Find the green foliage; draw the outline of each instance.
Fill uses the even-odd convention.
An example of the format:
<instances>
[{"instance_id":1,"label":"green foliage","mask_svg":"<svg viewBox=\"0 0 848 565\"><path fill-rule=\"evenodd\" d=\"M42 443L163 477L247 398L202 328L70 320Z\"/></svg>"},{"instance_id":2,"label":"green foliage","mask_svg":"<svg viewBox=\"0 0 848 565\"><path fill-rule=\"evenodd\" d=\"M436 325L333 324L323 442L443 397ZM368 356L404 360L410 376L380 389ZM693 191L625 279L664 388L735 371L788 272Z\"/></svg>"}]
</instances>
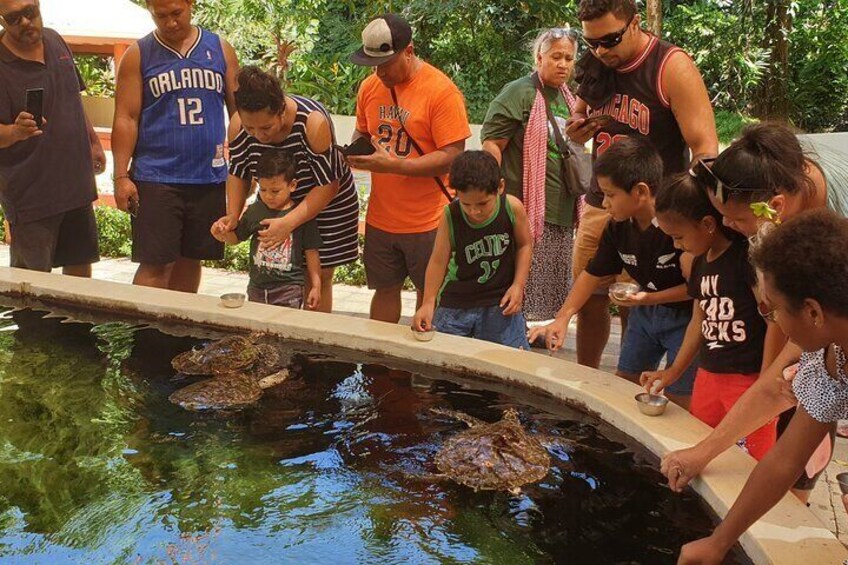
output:
<instances>
[{"instance_id":1,"label":"green foliage","mask_svg":"<svg viewBox=\"0 0 848 565\"><path fill-rule=\"evenodd\" d=\"M471 122L481 123L489 103L504 84L531 70L529 47L539 29L567 24L580 26L576 19L577 0L527 0L520 2L501 0L394 0L198 0L195 11L199 23L224 35L235 47L243 64L254 63L273 69L277 55L272 35L295 40L299 49L290 57L293 65L288 77L290 91L319 99L333 113L353 114L357 87L370 70L347 63L348 55L359 47L359 33L369 19L387 9L404 15L414 25L416 51L450 76L465 95ZM690 52L702 72L717 109L733 113L750 113L770 69L770 49L765 40L767 3L720 0L666 0L664 18L664 37ZM788 3L793 22L789 33L791 118L801 128L817 131L848 126L848 4L843 0L799 0Z\"/></svg>"},{"instance_id":2,"label":"green foliage","mask_svg":"<svg viewBox=\"0 0 848 565\"><path fill-rule=\"evenodd\" d=\"M115 86L115 78L113 70L113 58L105 58L93 55L75 56L75 61L86 86L86 94L90 96L109 97L114 96Z\"/></svg>"},{"instance_id":3,"label":"green foliage","mask_svg":"<svg viewBox=\"0 0 848 565\"><path fill-rule=\"evenodd\" d=\"M202 264L209 267L231 271L247 272L249 269L249 241L243 241L236 245L225 245L224 258L218 261L206 261Z\"/></svg>"},{"instance_id":4,"label":"green foliage","mask_svg":"<svg viewBox=\"0 0 848 565\"><path fill-rule=\"evenodd\" d=\"M131 231L130 216L124 212L109 206L96 206L94 210L98 228L100 253L107 257L129 257L131 253Z\"/></svg>"},{"instance_id":5,"label":"green foliage","mask_svg":"<svg viewBox=\"0 0 848 565\"><path fill-rule=\"evenodd\" d=\"M747 125L756 122L757 120L749 116L739 112L723 110L717 110L715 114L715 121L720 144L727 145L739 136L743 128Z\"/></svg>"},{"instance_id":6,"label":"green foliage","mask_svg":"<svg viewBox=\"0 0 848 565\"><path fill-rule=\"evenodd\" d=\"M770 72L770 47L766 46L767 2L732 2L720 0L673 0L666 3L664 18L664 37L690 52L702 73L717 109L746 113L752 111L764 81ZM788 5L792 23L787 35L789 44L788 87L790 102L790 119L800 128L809 131L824 131L848 128L848 4L843 0L784 0Z\"/></svg>"}]
</instances>

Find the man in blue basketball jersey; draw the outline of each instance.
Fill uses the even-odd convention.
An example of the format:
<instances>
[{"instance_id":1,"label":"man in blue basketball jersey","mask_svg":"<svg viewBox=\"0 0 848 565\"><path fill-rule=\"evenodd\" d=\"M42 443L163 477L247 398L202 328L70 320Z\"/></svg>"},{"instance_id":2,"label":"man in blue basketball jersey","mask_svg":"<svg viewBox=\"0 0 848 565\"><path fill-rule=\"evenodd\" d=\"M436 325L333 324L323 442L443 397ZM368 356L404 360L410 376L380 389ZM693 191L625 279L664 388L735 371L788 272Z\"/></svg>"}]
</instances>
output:
<instances>
[{"instance_id":1,"label":"man in blue basketball jersey","mask_svg":"<svg viewBox=\"0 0 848 565\"><path fill-rule=\"evenodd\" d=\"M223 245L210 236L209 227L226 212L225 183L228 171L225 155L225 107L230 116L235 110L234 95L238 62L233 48L222 38L191 23L193 0L148 0L147 5L157 29L131 46L120 63L116 87L116 107L112 136L115 171L115 196L118 207L132 214L132 260L140 263L133 284L197 293L201 272L201 260L223 258Z\"/></svg>"}]
</instances>

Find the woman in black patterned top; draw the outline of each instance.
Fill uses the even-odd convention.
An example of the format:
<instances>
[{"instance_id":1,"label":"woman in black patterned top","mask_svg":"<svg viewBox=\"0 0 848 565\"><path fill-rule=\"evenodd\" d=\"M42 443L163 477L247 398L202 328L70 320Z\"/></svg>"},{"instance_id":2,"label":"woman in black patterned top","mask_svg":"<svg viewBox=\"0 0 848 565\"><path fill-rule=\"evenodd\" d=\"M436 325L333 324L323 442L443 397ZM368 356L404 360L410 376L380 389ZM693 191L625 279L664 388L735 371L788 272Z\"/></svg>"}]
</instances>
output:
<instances>
[{"instance_id":1,"label":"woman in black patterned top","mask_svg":"<svg viewBox=\"0 0 848 565\"><path fill-rule=\"evenodd\" d=\"M358 198L351 170L335 146L335 136L330 116L321 104L308 98L284 93L277 79L255 67L250 66L242 68L238 78L239 88L236 94L237 115L233 117L229 127L230 173L227 183L227 216L218 221L226 230L234 229L241 214L255 174L256 163L266 148L284 149L294 153L298 162L296 189L291 196L297 204L296 209L283 218L265 220L268 229L258 232L262 246L274 248L283 243L294 229L316 217L323 244L320 250L322 287L321 310L329 312L332 308L332 281L335 267L353 262L358 258L358 229L359 211Z\"/></svg>"},{"instance_id":2,"label":"woman in black patterned top","mask_svg":"<svg viewBox=\"0 0 848 565\"><path fill-rule=\"evenodd\" d=\"M776 322L787 336L804 351L798 374L792 384L799 406L786 431L771 450L756 467L729 513L711 536L683 546L679 563L719 563L741 534L770 509L785 495L808 463L837 420L848 418L848 364L845 359L848 348L848 221L824 209L801 213L767 235L753 253L752 259L757 269L763 301L759 308L763 317Z\"/></svg>"}]
</instances>

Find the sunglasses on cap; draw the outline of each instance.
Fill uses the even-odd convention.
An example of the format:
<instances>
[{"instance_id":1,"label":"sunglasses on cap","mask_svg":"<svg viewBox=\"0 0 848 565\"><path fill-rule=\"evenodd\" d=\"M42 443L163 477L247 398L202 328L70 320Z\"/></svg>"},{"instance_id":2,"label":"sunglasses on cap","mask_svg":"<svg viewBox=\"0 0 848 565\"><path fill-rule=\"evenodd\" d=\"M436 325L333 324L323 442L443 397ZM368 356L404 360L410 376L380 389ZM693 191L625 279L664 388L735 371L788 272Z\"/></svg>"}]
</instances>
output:
<instances>
[{"instance_id":1,"label":"sunglasses on cap","mask_svg":"<svg viewBox=\"0 0 848 565\"><path fill-rule=\"evenodd\" d=\"M25 18L31 22L41 16L40 15L39 6L32 4L16 12L12 12L8 14L0 16L5 23L10 26L17 26Z\"/></svg>"},{"instance_id":2,"label":"sunglasses on cap","mask_svg":"<svg viewBox=\"0 0 848 565\"><path fill-rule=\"evenodd\" d=\"M689 170L689 174L698 182L708 187L711 191L721 203L726 203L731 193L754 192L762 192L763 188L756 188L733 186L721 180L712 170L712 166L717 158L699 158Z\"/></svg>"},{"instance_id":3,"label":"sunglasses on cap","mask_svg":"<svg viewBox=\"0 0 848 565\"><path fill-rule=\"evenodd\" d=\"M608 49L612 49L621 43L623 36L633 21L635 14L628 20L626 25L618 32L612 33L596 39L591 39L584 36L582 39L585 44L592 50L596 50L601 47Z\"/></svg>"}]
</instances>

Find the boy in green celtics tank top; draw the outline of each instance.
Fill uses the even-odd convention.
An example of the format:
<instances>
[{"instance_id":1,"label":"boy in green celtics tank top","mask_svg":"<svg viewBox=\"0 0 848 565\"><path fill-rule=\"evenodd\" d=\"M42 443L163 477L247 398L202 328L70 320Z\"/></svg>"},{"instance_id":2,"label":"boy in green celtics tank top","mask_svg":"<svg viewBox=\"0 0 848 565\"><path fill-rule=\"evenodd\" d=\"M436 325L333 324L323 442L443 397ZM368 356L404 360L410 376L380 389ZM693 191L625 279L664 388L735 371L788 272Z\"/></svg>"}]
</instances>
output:
<instances>
[{"instance_id":1,"label":"boy in green celtics tank top","mask_svg":"<svg viewBox=\"0 0 848 565\"><path fill-rule=\"evenodd\" d=\"M413 329L420 331L435 329L440 332L480 339L518 348L529 349L522 307L525 286L531 265L532 245L527 216L523 205L517 198L504 194L504 184L496 159L484 151L466 151L455 160L450 171L451 186L457 191L457 198L445 207L437 231L433 252L427 266L423 301L414 318Z\"/></svg>"}]
</instances>

